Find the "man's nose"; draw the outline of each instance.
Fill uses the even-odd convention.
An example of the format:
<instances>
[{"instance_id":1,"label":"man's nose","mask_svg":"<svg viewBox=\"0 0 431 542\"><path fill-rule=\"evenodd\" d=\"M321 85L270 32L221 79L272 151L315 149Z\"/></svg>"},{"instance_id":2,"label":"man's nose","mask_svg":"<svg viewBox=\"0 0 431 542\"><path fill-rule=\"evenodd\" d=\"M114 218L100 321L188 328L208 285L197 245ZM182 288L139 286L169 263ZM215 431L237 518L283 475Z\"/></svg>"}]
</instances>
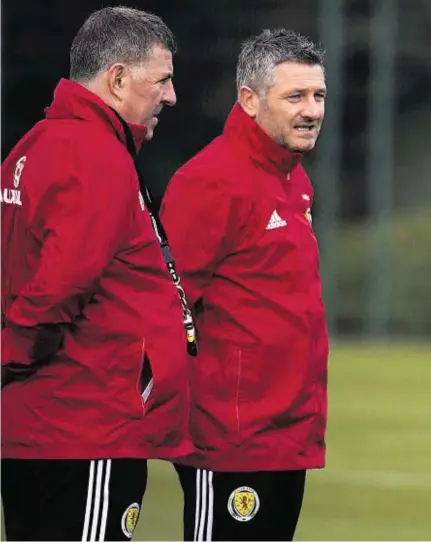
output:
<instances>
[{"instance_id":1,"label":"man's nose","mask_svg":"<svg viewBox=\"0 0 431 542\"><path fill-rule=\"evenodd\" d=\"M323 106L321 102L317 102L314 98L310 98L304 105L304 109L300 112L303 118L309 118L313 120L318 120L322 118L323 112Z\"/></svg>"},{"instance_id":2,"label":"man's nose","mask_svg":"<svg viewBox=\"0 0 431 542\"><path fill-rule=\"evenodd\" d=\"M175 105L177 100L175 91L174 86L172 80L170 80L167 84L163 100L164 104L172 106Z\"/></svg>"}]
</instances>

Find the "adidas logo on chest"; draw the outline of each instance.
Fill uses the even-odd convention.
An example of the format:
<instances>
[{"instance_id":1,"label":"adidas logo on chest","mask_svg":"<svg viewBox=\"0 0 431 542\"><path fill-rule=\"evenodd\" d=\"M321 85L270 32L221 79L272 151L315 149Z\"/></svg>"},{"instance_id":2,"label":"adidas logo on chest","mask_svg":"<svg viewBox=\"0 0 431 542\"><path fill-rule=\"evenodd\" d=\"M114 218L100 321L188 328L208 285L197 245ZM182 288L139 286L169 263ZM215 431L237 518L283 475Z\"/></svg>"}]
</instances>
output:
<instances>
[{"instance_id":1,"label":"adidas logo on chest","mask_svg":"<svg viewBox=\"0 0 431 542\"><path fill-rule=\"evenodd\" d=\"M279 215L276 210L274 210L267 225L266 230L270 230L287 226L287 222L283 219Z\"/></svg>"}]
</instances>

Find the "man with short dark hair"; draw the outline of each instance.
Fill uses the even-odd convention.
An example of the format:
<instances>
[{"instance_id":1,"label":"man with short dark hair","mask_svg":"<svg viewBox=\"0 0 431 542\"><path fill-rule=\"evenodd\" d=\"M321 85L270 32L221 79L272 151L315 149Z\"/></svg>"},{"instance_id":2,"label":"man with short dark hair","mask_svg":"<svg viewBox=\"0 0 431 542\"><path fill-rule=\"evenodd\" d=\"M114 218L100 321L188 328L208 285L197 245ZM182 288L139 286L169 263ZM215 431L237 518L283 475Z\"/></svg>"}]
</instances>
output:
<instances>
[{"instance_id":1,"label":"man with short dark hair","mask_svg":"<svg viewBox=\"0 0 431 542\"><path fill-rule=\"evenodd\" d=\"M129 540L138 519L147 479L147 458L178 458L194 450L188 435L189 407L187 345L193 346L192 324L187 306L178 299L182 291L162 231L157 230L157 216L150 216L152 203L133 162L142 141L151 138L163 106L175 105L176 97L172 82L175 39L160 17L137 10L119 7L103 9L92 14L78 32L72 44L70 80L60 80L45 118L29 131L10 153L2 167L2 495L7 540Z\"/></svg>"},{"instance_id":2,"label":"man with short dark hair","mask_svg":"<svg viewBox=\"0 0 431 542\"><path fill-rule=\"evenodd\" d=\"M185 291L195 308L200 347L199 360L191 360L192 409L191 432L198 452L180 461L177 468L185 496L184 519L184 540L292 540L302 505L306 470L324 467L326 411L327 332L320 284L317 241L311 223L313 189L300 161L314 147L323 121L326 90L322 52L308 39L295 32L269 29L243 43L237 69L238 101L228 117L223 133L179 170L169 184L162 206L162 219L184 280Z\"/></svg>"}]
</instances>

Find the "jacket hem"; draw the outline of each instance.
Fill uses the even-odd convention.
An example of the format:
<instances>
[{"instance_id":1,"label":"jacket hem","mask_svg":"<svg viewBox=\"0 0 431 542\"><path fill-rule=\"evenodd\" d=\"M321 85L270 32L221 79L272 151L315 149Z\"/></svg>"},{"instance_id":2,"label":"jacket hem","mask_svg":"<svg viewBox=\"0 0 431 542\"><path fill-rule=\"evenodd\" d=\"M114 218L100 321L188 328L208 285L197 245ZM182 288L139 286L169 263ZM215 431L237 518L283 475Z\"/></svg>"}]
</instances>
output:
<instances>
[{"instance_id":1,"label":"jacket hem","mask_svg":"<svg viewBox=\"0 0 431 542\"><path fill-rule=\"evenodd\" d=\"M315 453L311 451L306 455L305 454L285 453L276 457L268 450L261 454L256 454L240 447L235 450L225 451L217 453L207 454L199 452L186 457L180 458L175 462L179 464L207 470L240 472L247 471L271 471L304 470L321 469L325 467L325 450L320 450Z\"/></svg>"},{"instance_id":2,"label":"jacket hem","mask_svg":"<svg viewBox=\"0 0 431 542\"><path fill-rule=\"evenodd\" d=\"M62 447L48 446L42 448L30 447L22 447L2 445L1 453L2 459L57 459L61 460L80 459L123 459L127 458L140 459L158 459L175 460L190 454L196 450L190 442L184 442L174 447L153 447L146 444L136 446L124 447L120 449L113 449L109 447L104 448L100 446L94 447L71 446L66 449L63 445Z\"/></svg>"}]
</instances>

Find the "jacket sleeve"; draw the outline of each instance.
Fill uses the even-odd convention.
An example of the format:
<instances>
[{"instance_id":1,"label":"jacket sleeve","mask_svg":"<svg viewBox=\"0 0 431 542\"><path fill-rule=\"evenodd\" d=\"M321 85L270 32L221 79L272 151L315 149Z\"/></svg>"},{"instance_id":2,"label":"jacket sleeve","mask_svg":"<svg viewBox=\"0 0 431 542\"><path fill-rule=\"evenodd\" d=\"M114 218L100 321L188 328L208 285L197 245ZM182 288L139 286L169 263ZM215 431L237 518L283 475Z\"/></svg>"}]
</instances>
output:
<instances>
[{"instance_id":1,"label":"jacket sleeve","mask_svg":"<svg viewBox=\"0 0 431 542\"><path fill-rule=\"evenodd\" d=\"M192 304L196 303L203 295L221 261L232 251L241 229L242 217L244 213L244 203L233 195L223 181L210 179L204 175L190 175L180 171L170 181L161 206L161 217L180 275L187 297Z\"/></svg>"},{"instance_id":2,"label":"jacket sleeve","mask_svg":"<svg viewBox=\"0 0 431 542\"><path fill-rule=\"evenodd\" d=\"M36 218L31 224L37 223L37 234L42 243L38 264L31 280L25 284L5 313L5 326L2 332L2 371L4 378L8 379L3 366L16 373L23 372L32 365L48 360L56 351L61 343L64 326L72 322L80 313L95 291L98 281L107 265L121 247L134 215L134 205L138 204L138 188L136 184L136 201L132 182L134 178L131 174L105 158L98 160L91 156L77 165L62 168L65 172L52 183L40 195L34 213Z\"/></svg>"}]
</instances>

